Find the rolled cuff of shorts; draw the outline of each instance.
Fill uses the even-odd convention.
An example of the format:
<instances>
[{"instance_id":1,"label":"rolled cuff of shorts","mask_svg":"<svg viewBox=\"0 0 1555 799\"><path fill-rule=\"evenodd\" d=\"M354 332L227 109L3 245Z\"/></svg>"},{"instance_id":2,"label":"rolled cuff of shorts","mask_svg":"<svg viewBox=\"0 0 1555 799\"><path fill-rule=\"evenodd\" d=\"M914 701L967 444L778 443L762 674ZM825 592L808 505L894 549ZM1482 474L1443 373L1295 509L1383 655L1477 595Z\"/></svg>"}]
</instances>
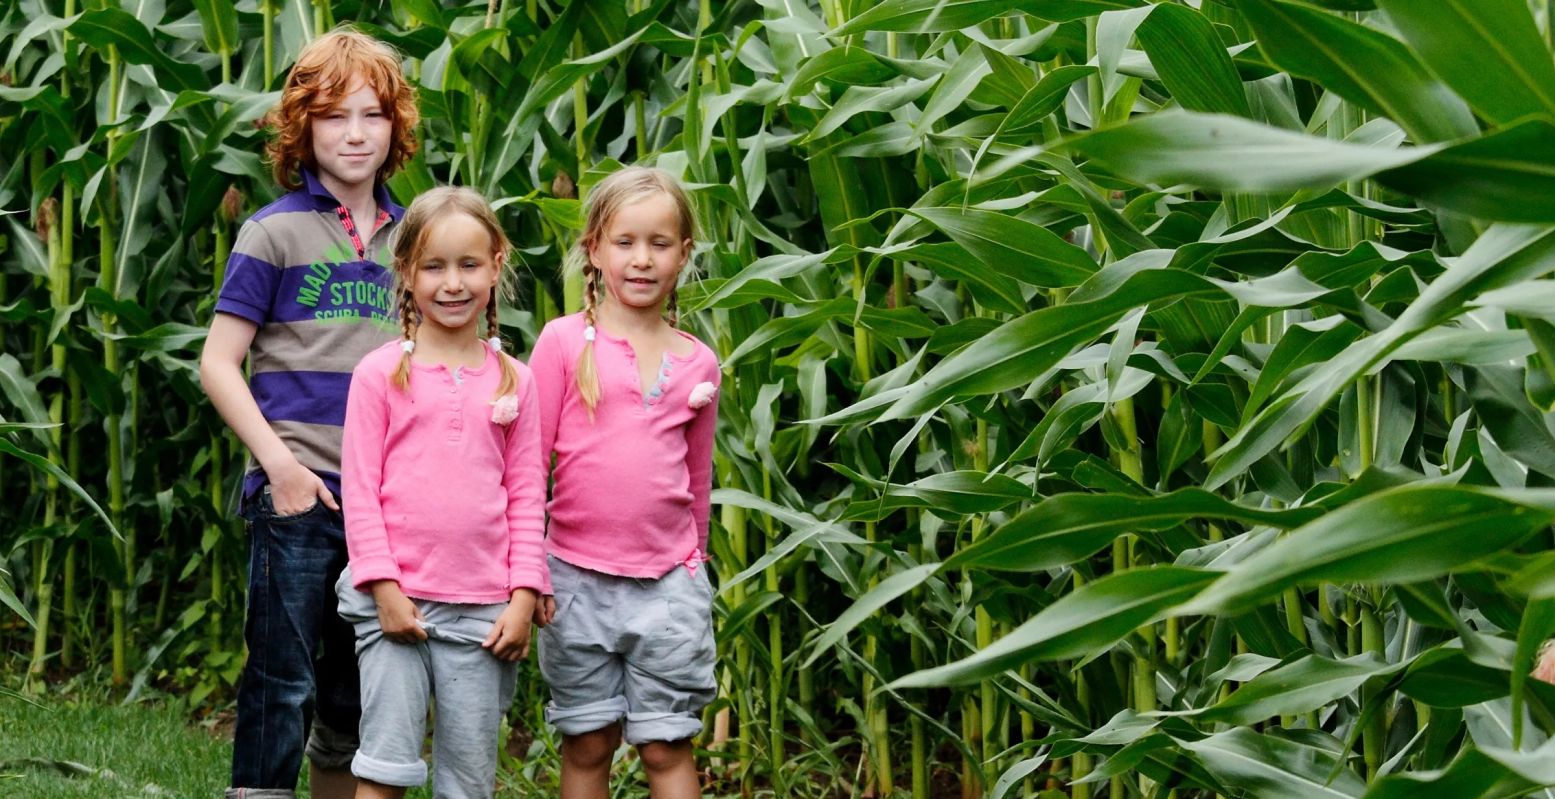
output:
<instances>
[{"instance_id":1,"label":"rolled cuff of shorts","mask_svg":"<svg viewBox=\"0 0 1555 799\"><path fill-rule=\"evenodd\" d=\"M358 736L356 731L345 732L337 730L315 718L305 749L309 761L319 768L328 771L343 770L350 767L358 748Z\"/></svg>"},{"instance_id":2,"label":"rolled cuff of shorts","mask_svg":"<svg viewBox=\"0 0 1555 799\"><path fill-rule=\"evenodd\" d=\"M227 788L224 793L225 799L296 799L295 791L289 789L273 788Z\"/></svg>"},{"instance_id":3,"label":"rolled cuff of shorts","mask_svg":"<svg viewBox=\"0 0 1555 799\"><path fill-rule=\"evenodd\" d=\"M396 787L413 787L425 784L428 772L426 762L419 760L409 763L393 763L375 759L359 751L352 761L352 772L354 776L384 785Z\"/></svg>"},{"instance_id":4,"label":"rolled cuff of shorts","mask_svg":"<svg viewBox=\"0 0 1555 799\"><path fill-rule=\"evenodd\" d=\"M635 746L652 742L671 742L690 738L701 732L703 726L700 719L697 715L686 713L627 713L624 736L627 743Z\"/></svg>"},{"instance_id":5,"label":"rolled cuff of shorts","mask_svg":"<svg viewBox=\"0 0 1555 799\"><path fill-rule=\"evenodd\" d=\"M565 735L579 735L595 731L611 725L627 715L628 705L624 696L617 696L609 699L574 708L563 708L556 706L554 702L548 704L545 709L546 720L560 732Z\"/></svg>"}]
</instances>

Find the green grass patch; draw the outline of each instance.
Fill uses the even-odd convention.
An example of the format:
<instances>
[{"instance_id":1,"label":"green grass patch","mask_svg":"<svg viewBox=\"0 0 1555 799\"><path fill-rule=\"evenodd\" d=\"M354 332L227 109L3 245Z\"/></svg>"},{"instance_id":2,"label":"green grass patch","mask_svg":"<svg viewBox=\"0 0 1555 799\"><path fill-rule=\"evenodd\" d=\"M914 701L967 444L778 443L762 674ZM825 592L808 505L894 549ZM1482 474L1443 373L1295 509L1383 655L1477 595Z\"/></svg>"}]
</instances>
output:
<instances>
[{"instance_id":1,"label":"green grass patch","mask_svg":"<svg viewBox=\"0 0 1555 799\"><path fill-rule=\"evenodd\" d=\"M94 698L42 696L26 700L0 692L0 794L11 799L98 799L102 797L183 797L216 796L227 781L231 744L190 725L182 709L155 704L112 705Z\"/></svg>"},{"instance_id":2,"label":"green grass patch","mask_svg":"<svg viewBox=\"0 0 1555 799\"><path fill-rule=\"evenodd\" d=\"M157 703L114 704L102 697L48 696L26 698L0 692L0 795L8 799L100 799L104 797L218 797L229 782L231 740L191 724L182 705ZM522 762L509 756L500 780L499 798L525 796L524 790L552 781L553 762L523 770ZM430 799L430 785L408 791L406 799ZM299 799L309 797L305 767L298 788Z\"/></svg>"},{"instance_id":3,"label":"green grass patch","mask_svg":"<svg viewBox=\"0 0 1555 799\"><path fill-rule=\"evenodd\" d=\"M230 726L219 732L192 721L187 704L168 697L123 705L111 698L106 689L73 683L54 693L29 698L0 687L0 797L7 799L81 799L161 797L219 797L228 783L231 753ZM518 721L518 730L504 725L496 799L556 795L559 767L558 738L542 724L537 702ZM799 799L848 795L840 791L842 763L817 761L818 752L798 752L791 759L790 795ZM613 799L642 799L648 795L641 762L625 747L612 770ZM737 772L725 771L705 789L710 797L739 794ZM406 799L432 799L431 782L407 792ZM298 799L310 799L305 767L298 784ZM756 794L770 796L770 790L758 780ZM699 767L708 768L710 752L699 756Z\"/></svg>"},{"instance_id":4,"label":"green grass patch","mask_svg":"<svg viewBox=\"0 0 1555 799\"><path fill-rule=\"evenodd\" d=\"M104 797L218 797L229 781L231 742L227 736L207 730L190 721L187 708L180 703L155 701L120 704L94 691L25 697L0 688L0 797L7 799L100 799ZM554 737L542 729L538 741L522 729L508 736L498 776L498 799L554 794L559 760ZM639 765L629 756L618 763L616 797L646 796ZM406 799L431 799L430 779L427 786L408 790ZM306 767L297 786L299 799L309 799Z\"/></svg>"}]
</instances>

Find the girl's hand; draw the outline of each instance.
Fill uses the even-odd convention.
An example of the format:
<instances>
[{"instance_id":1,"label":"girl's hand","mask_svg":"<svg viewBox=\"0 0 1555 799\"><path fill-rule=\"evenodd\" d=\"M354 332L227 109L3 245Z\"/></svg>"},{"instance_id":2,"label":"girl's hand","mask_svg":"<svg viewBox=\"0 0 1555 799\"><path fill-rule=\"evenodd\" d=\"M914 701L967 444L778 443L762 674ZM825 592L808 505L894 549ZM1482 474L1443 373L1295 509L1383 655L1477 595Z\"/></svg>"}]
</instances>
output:
<instances>
[{"instance_id":1,"label":"girl's hand","mask_svg":"<svg viewBox=\"0 0 1555 799\"><path fill-rule=\"evenodd\" d=\"M370 585L377 606L380 625L385 636L391 640L405 644L414 644L428 639L427 633L420 624L422 616L415 603L406 597L395 580L378 580Z\"/></svg>"},{"instance_id":2,"label":"girl's hand","mask_svg":"<svg viewBox=\"0 0 1555 799\"><path fill-rule=\"evenodd\" d=\"M536 602L533 617L533 621L535 625L542 628L549 625L553 621L556 607L554 595L545 595Z\"/></svg>"},{"instance_id":3,"label":"girl's hand","mask_svg":"<svg viewBox=\"0 0 1555 799\"><path fill-rule=\"evenodd\" d=\"M532 589L522 588L513 591L510 602L493 626L482 646L491 651L494 657L505 662L515 662L528 656L531 632L531 622L535 613L536 594Z\"/></svg>"}]
</instances>

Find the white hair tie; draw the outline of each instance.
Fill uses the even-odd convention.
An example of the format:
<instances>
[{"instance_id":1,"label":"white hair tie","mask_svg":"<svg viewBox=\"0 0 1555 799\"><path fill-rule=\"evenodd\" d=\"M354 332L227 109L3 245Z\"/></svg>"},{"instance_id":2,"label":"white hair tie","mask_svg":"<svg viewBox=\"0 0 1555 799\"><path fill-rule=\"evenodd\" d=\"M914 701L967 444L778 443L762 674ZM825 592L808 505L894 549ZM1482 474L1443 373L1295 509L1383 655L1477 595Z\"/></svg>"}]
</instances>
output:
<instances>
[{"instance_id":1,"label":"white hair tie","mask_svg":"<svg viewBox=\"0 0 1555 799\"><path fill-rule=\"evenodd\" d=\"M587 325L584 330L584 337L587 342L594 342L596 339L596 328L592 325Z\"/></svg>"},{"instance_id":2,"label":"white hair tie","mask_svg":"<svg viewBox=\"0 0 1555 799\"><path fill-rule=\"evenodd\" d=\"M411 354L416 346L414 340L407 339L402 341L400 344L401 349L407 354Z\"/></svg>"},{"instance_id":3,"label":"white hair tie","mask_svg":"<svg viewBox=\"0 0 1555 799\"><path fill-rule=\"evenodd\" d=\"M500 336L492 336L487 341L492 349L499 352L502 350L502 341Z\"/></svg>"}]
</instances>

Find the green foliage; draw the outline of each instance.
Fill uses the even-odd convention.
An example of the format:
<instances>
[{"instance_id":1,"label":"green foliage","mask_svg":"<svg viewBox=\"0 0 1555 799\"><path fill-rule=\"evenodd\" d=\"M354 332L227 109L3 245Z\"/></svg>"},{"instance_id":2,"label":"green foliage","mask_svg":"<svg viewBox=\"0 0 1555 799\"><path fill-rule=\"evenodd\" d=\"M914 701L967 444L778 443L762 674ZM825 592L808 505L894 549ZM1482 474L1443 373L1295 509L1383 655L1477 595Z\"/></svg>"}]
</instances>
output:
<instances>
[{"instance_id":1,"label":"green foliage","mask_svg":"<svg viewBox=\"0 0 1555 799\"><path fill-rule=\"evenodd\" d=\"M1549 573L1555 454L1551 258L1555 240L1555 65L1546 0L1210 0L1166 4L1127 0L516 3L150 3L128 9L19 0L0 7L6 82L0 89L0 231L3 412L38 426L0 433L0 442L53 467L0 458L0 547L16 598L40 624L35 664L104 658L111 607L151 649L128 658L143 681L189 682L220 698L237 659L243 538L224 520L241 459L198 389L193 362L232 224L215 210L229 185L244 198L239 218L273 195L250 123L273 101L277 77L319 25L351 20L401 47L421 95L423 151L391 185L402 200L437 181L477 185L494 198L521 252L525 300L503 321L524 345L547 318L575 303L557 268L579 222L576 198L618 162L652 161L683 175L699 205L701 282L682 291L689 326L716 347L728 372L720 407L714 547L724 694L710 714L720 775L743 788L805 795L819 771L925 797L931 776L1010 796L1052 786L1086 797L1107 781L1115 795L1504 796L1555 784L1546 764L1555 693L1524 675L1551 628ZM104 519L47 478L66 474L104 504Z\"/></svg>"}]
</instances>

